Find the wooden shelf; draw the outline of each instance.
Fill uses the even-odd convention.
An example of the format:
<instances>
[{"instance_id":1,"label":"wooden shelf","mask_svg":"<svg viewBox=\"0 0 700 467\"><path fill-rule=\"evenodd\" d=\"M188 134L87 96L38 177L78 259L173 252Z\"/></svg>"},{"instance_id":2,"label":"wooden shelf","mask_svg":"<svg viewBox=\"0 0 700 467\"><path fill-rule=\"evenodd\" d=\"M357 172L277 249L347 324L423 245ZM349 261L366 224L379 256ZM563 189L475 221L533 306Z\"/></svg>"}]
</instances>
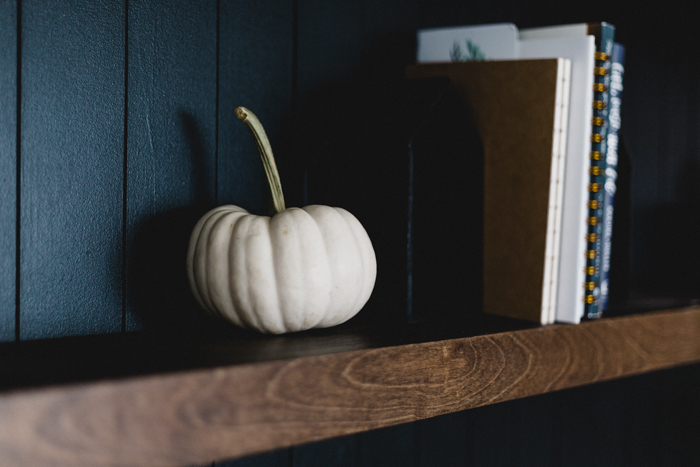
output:
<instances>
[{"instance_id":1,"label":"wooden shelf","mask_svg":"<svg viewBox=\"0 0 700 467\"><path fill-rule=\"evenodd\" d=\"M107 336L4 345L0 347L0 372L3 376L0 398L0 465L49 465L56 466L105 465L185 465L235 457L402 423L499 402L700 361L700 306L604 319L577 325L534 326L487 317L475 327L504 326L511 330L472 335L455 325L433 331L427 326L406 327L387 336L349 327L277 338L243 334L194 342L159 339L141 335ZM448 337L452 332L472 337Z\"/></svg>"}]
</instances>

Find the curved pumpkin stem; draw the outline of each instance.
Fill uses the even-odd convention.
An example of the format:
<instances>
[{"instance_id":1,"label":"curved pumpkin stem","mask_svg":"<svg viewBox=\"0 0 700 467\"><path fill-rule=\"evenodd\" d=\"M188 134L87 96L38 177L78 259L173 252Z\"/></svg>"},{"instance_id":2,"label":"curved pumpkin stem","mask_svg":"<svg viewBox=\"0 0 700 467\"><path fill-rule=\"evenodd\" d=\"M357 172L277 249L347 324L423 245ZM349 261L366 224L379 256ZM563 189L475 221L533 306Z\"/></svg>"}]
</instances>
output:
<instances>
[{"instance_id":1,"label":"curved pumpkin stem","mask_svg":"<svg viewBox=\"0 0 700 467\"><path fill-rule=\"evenodd\" d=\"M255 140L267 177L268 183L270 187L273 204L276 214L285 210L285 203L279 175L269 140L261 123L255 115L249 110L244 107L239 107L234 110L239 119L243 121L251 132Z\"/></svg>"}]
</instances>

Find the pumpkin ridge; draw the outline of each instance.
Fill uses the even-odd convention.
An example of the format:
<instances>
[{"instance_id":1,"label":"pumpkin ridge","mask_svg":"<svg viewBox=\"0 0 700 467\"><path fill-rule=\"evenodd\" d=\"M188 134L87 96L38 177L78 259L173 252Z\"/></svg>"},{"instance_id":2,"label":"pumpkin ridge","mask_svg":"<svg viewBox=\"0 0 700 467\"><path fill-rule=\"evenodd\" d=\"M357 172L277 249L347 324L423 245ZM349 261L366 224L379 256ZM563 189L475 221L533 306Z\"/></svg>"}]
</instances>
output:
<instances>
[{"instance_id":1,"label":"pumpkin ridge","mask_svg":"<svg viewBox=\"0 0 700 467\"><path fill-rule=\"evenodd\" d=\"M209 313L212 313L206 306L202 298L201 293L198 288L196 281L195 264L197 245L199 241L202 228L208 218L205 214L196 224L190 237L186 260L186 265L190 288L198 304Z\"/></svg>"},{"instance_id":2,"label":"pumpkin ridge","mask_svg":"<svg viewBox=\"0 0 700 467\"><path fill-rule=\"evenodd\" d=\"M335 284L337 277L335 277L334 270L331 264L331 256L326 239L326 236L318 220L311 211L306 209L310 207L315 211L317 211L316 206L307 206L301 209L313 220L313 225L315 226L323 245L323 249L325 252L325 256L327 268L331 277L330 284L332 289L333 284ZM330 310L326 309L321 315L319 319L311 328L317 328L320 323L324 322L327 315ZM329 308L333 309L338 297L333 295L333 289L329 292L331 298L329 304ZM321 327L327 327L329 326L319 326Z\"/></svg>"},{"instance_id":3,"label":"pumpkin ridge","mask_svg":"<svg viewBox=\"0 0 700 467\"><path fill-rule=\"evenodd\" d=\"M316 241L320 235L311 216L304 209L291 208L273 217L272 223L273 241L282 260L278 262L278 270L279 286L282 291L280 302L284 310L286 328L289 333L314 328L322 319L329 302L329 298L320 296L320 290L328 291L323 287L328 278L316 269L312 270L312 265L325 260L318 257L323 254Z\"/></svg>"},{"instance_id":4,"label":"pumpkin ridge","mask_svg":"<svg viewBox=\"0 0 700 467\"><path fill-rule=\"evenodd\" d=\"M368 264L372 263L369 253L374 251L371 245L371 241L367 235L363 235L362 238L358 238L358 231L364 233L366 232L357 218L345 209L341 208L335 208L336 210L345 221L355 241L359 255L361 264L361 270L366 272ZM361 292L356 294L352 310L357 310L360 304L364 305L368 300L374 285L374 281L363 275L361 286ZM376 279L376 269L375 271L375 281ZM376 266L376 257L374 262ZM351 317L345 318L345 321Z\"/></svg>"},{"instance_id":5,"label":"pumpkin ridge","mask_svg":"<svg viewBox=\"0 0 700 467\"><path fill-rule=\"evenodd\" d=\"M272 333L282 333L282 322L276 290L277 290L276 277L274 273L273 254L271 249L269 225L270 218L265 216L253 216L246 237L246 252L247 258L246 263L248 274L248 279L247 283L249 300L249 310L259 322L259 329ZM276 289L272 292L271 287Z\"/></svg>"},{"instance_id":6,"label":"pumpkin ridge","mask_svg":"<svg viewBox=\"0 0 700 467\"><path fill-rule=\"evenodd\" d=\"M217 274L218 278L207 281L214 285L210 291L212 304L218 302L215 308L219 317L225 320L229 319L239 326L240 320L236 314L230 290L228 278L230 275L231 264L227 261L220 261L224 254L230 247L230 234L227 227L230 224L232 228L240 219L249 215L248 213L232 210L230 210L217 220L210 232L210 241L213 242L219 237L218 241L215 246L211 248L212 252L215 256L214 260L217 264L221 264L225 271L221 271ZM227 242L225 237L229 237ZM219 300L214 300L216 296Z\"/></svg>"},{"instance_id":7,"label":"pumpkin ridge","mask_svg":"<svg viewBox=\"0 0 700 467\"><path fill-rule=\"evenodd\" d=\"M311 221L308 223L313 226L320 240L323 244L323 247L326 270L332 275L332 268L330 264L328 252L325 236L317 221L307 210L302 208L303 209L299 209L299 216L303 216ZM304 328L309 329L318 327L319 324L323 322L325 317L333 303L332 298L328 298L327 306L323 309L318 310L319 312L318 316L312 324L306 324L305 322ZM299 247L303 252L303 244L306 240L300 236L298 236ZM310 270L309 264L305 260L302 270L306 272ZM308 292L305 298L306 303L308 301ZM312 248L317 248L317 246L311 243ZM334 283L331 278L330 287ZM305 283L309 280L306 278Z\"/></svg>"},{"instance_id":8,"label":"pumpkin ridge","mask_svg":"<svg viewBox=\"0 0 700 467\"><path fill-rule=\"evenodd\" d=\"M282 309L280 298L277 267L276 268L277 258L275 248L272 239L272 229L271 225L272 221L272 217L265 217L265 221L267 230L266 234L269 242L271 261L272 274L274 278L275 296L276 309L279 321L283 329L287 329L288 327L285 319L285 315Z\"/></svg>"},{"instance_id":9,"label":"pumpkin ridge","mask_svg":"<svg viewBox=\"0 0 700 467\"><path fill-rule=\"evenodd\" d=\"M227 224L232 218L234 222L247 214L231 209L224 211L212 221L211 226L207 233L207 250L209 253L206 266L207 276L207 297L212 306L215 315L223 319L227 319L226 314L226 308L221 299L225 297L227 290L222 290L221 284L216 280L218 275L215 270L212 278L210 272L218 266L221 247L217 241L217 237L222 235L222 224ZM226 264L227 270L230 266ZM214 299L220 297L218 301Z\"/></svg>"},{"instance_id":10,"label":"pumpkin ridge","mask_svg":"<svg viewBox=\"0 0 700 467\"><path fill-rule=\"evenodd\" d=\"M272 248L272 254L274 261L274 273L277 293L278 295L278 307L282 320L283 325L286 330L289 330L293 328L293 323L290 323L290 314L287 308L283 302L280 293L280 285L282 281L280 276L281 272L281 267L278 267L278 258L283 257L280 253L280 243L273 238L277 223L281 222L282 217L287 215L290 208L275 215L270 218L270 240Z\"/></svg>"},{"instance_id":11,"label":"pumpkin ridge","mask_svg":"<svg viewBox=\"0 0 700 467\"><path fill-rule=\"evenodd\" d=\"M202 250L206 253L202 258L204 266L202 269L205 288L202 292L205 300L212 315L223 318L220 311L212 298L212 283L209 272L210 264L210 257L212 250L212 233L222 218L225 218L228 212L222 209L211 214L207 219L207 221L203 227L200 239L204 244Z\"/></svg>"},{"instance_id":12,"label":"pumpkin ridge","mask_svg":"<svg viewBox=\"0 0 700 467\"><path fill-rule=\"evenodd\" d=\"M351 234L354 241L361 265L360 270L364 271L366 268L366 262L364 256L363 246L357 237L354 226L351 224L344 214L344 210L340 208L336 208L336 212L338 212L339 216L346 222L347 227ZM360 303L364 295L363 293L355 293L355 299L351 308L351 310L357 310L358 306ZM361 290L364 292L365 279L362 278ZM350 318L345 318L341 323L345 321Z\"/></svg>"},{"instance_id":13,"label":"pumpkin ridge","mask_svg":"<svg viewBox=\"0 0 700 467\"><path fill-rule=\"evenodd\" d=\"M306 260L306 256L304 246L305 242L299 232L302 228L307 217L311 217L304 209L292 208L285 211L291 220L290 225L290 232L294 232L294 236L295 242L294 249L301 252L300 257L301 262L298 264L297 271L301 278L301 287L299 288L303 293L302 299L300 305L308 310L311 308L308 302L309 296L308 287L309 277L306 273L308 269ZM301 319L297 316L296 322L289 329L296 331L313 328L321 318L316 319L313 324L306 323L309 316L308 314L301 317ZM299 313L289 313L289 310L287 314L293 316Z\"/></svg>"},{"instance_id":14,"label":"pumpkin ridge","mask_svg":"<svg viewBox=\"0 0 700 467\"><path fill-rule=\"evenodd\" d=\"M233 260L236 254L236 249L230 247L237 244L242 254L242 258L240 262L244 273L245 286L235 286L233 280L238 279L235 269L230 275L230 281L235 310L239 317L246 327L252 328L260 330L263 329L254 313L245 306L246 303L250 303L250 286L248 270L249 256L247 253L247 242L244 241L236 243L236 238L245 240L248 236L251 224L253 220L253 216L245 216L236 223L231 234L231 238L228 259L230 264L235 264Z\"/></svg>"},{"instance_id":15,"label":"pumpkin ridge","mask_svg":"<svg viewBox=\"0 0 700 467\"><path fill-rule=\"evenodd\" d=\"M366 263L371 266L371 276L366 277L362 294L363 298L362 300L366 303L370 298L375 286L377 274L377 260L374 248L371 239L360 221L356 217L347 211L348 216L352 216L353 221L356 225L356 230L362 233L360 240L364 245L362 250Z\"/></svg>"},{"instance_id":16,"label":"pumpkin ridge","mask_svg":"<svg viewBox=\"0 0 700 467\"><path fill-rule=\"evenodd\" d=\"M211 301L208 276L209 260L208 254L209 250L209 239L211 230L218 219L226 214L226 210L218 210L210 214L202 227L200 235L198 239L195 254L195 268L199 271L197 285L207 309L214 315L218 315L216 308Z\"/></svg>"},{"instance_id":17,"label":"pumpkin ridge","mask_svg":"<svg viewBox=\"0 0 700 467\"><path fill-rule=\"evenodd\" d=\"M206 242L205 235L202 234L203 229L212 216L220 212L226 211L231 206L219 206L207 212L196 224L191 235L187 255L187 268L190 287L193 294L200 305L206 312L213 316L218 316L218 313L206 304L204 295L206 291L201 289L198 279L203 279L195 272L201 269L197 267L197 263L202 250L206 250L206 245L202 246L201 242Z\"/></svg>"}]
</instances>

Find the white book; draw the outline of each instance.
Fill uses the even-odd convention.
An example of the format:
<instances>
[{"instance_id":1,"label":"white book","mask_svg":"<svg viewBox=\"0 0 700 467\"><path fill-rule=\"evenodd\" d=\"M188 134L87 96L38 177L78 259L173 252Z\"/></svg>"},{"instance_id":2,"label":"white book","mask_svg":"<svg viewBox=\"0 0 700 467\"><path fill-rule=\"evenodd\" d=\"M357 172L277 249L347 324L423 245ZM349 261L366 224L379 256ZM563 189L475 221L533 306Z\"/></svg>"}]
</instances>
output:
<instances>
[{"instance_id":1,"label":"white book","mask_svg":"<svg viewBox=\"0 0 700 467\"><path fill-rule=\"evenodd\" d=\"M571 87L571 60L560 59L559 64L561 71L559 76L561 77L557 90L553 144L554 157L550 179L554 181L550 186L550 203L548 217L548 227L545 264L545 274L543 290L543 301L544 307L547 312L547 325L556 322L557 302L559 290L559 276L562 230L562 223L564 207L564 191L566 160L567 153Z\"/></svg>"},{"instance_id":2,"label":"white book","mask_svg":"<svg viewBox=\"0 0 700 467\"><path fill-rule=\"evenodd\" d=\"M551 39L563 37L567 37L584 36L589 35L589 23L577 23L572 24L523 29L519 31L519 39L522 40L545 39Z\"/></svg>"},{"instance_id":3,"label":"white book","mask_svg":"<svg viewBox=\"0 0 700 467\"><path fill-rule=\"evenodd\" d=\"M590 160L591 128L595 57L595 40L593 36L553 38L549 39L522 40L519 44L519 58L543 58L562 57L571 60L571 88L566 169L564 187L564 207L561 240L556 321L570 323L579 323L584 313L584 291L586 259L587 208Z\"/></svg>"},{"instance_id":4,"label":"white book","mask_svg":"<svg viewBox=\"0 0 700 467\"><path fill-rule=\"evenodd\" d=\"M421 63L475 60L504 60L517 58L518 29L514 24L508 23L447 28L424 29L419 31L417 37L417 62Z\"/></svg>"}]
</instances>

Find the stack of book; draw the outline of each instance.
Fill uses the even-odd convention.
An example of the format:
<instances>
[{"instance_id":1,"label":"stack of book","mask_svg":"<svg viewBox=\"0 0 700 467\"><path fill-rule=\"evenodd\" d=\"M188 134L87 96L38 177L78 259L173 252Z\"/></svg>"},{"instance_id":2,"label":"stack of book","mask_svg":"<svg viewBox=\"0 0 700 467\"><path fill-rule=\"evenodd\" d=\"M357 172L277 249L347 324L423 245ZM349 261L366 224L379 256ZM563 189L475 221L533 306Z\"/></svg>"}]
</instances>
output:
<instances>
[{"instance_id":1,"label":"stack of book","mask_svg":"<svg viewBox=\"0 0 700 467\"><path fill-rule=\"evenodd\" d=\"M614 42L615 28L607 23L583 23L519 30L514 24L498 24L422 30L418 32L417 64L407 70L407 77L449 76L477 126L484 148L484 308L486 312L536 321L545 324L556 322L576 323L601 316L606 304L617 161L616 152L620 117L624 48Z\"/></svg>"}]
</instances>

